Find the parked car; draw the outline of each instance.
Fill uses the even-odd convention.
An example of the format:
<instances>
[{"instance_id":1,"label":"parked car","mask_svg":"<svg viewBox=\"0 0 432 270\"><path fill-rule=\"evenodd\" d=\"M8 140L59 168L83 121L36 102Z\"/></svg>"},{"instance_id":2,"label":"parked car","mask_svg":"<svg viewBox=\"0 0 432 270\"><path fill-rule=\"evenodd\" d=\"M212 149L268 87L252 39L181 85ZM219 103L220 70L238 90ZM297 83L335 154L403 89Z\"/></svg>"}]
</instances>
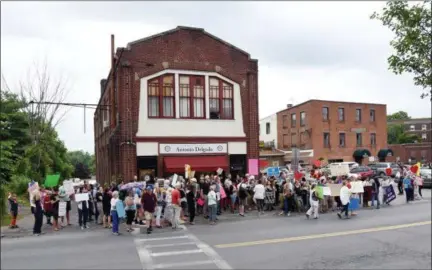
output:
<instances>
[{"instance_id":1,"label":"parked car","mask_svg":"<svg viewBox=\"0 0 432 270\"><path fill-rule=\"evenodd\" d=\"M356 167L350 170L350 176L353 175L357 176L358 179L364 179L372 177L376 174L374 172L370 167L364 166L358 166L360 167Z\"/></svg>"},{"instance_id":2,"label":"parked car","mask_svg":"<svg viewBox=\"0 0 432 270\"><path fill-rule=\"evenodd\" d=\"M373 163L368 165L374 172L374 174L381 177L386 176L386 170L387 168L391 168L392 170L392 175L390 176L394 177L399 171L400 173L400 168L396 163L388 162L379 162L377 163Z\"/></svg>"},{"instance_id":3,"label":"parked car","mask_svg":"<svg viewBox=\"0 0 432 270\"><path fill-rule=\"evenodd\" d=\"M424 167L420 169L420 177L424 178L423 179L423 187L432 188L432 169L430 168Z\"/></svg>"}]
</instances>

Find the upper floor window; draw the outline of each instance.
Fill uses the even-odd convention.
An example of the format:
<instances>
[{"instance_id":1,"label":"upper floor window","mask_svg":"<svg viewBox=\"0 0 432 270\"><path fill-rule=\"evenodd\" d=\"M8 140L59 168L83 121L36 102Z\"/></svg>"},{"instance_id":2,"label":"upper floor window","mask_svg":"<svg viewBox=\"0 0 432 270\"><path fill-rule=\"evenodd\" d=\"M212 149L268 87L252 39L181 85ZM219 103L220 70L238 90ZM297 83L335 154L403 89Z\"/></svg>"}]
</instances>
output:
<instances>
[{"instance_id":1,"label":"upper floor window","mask_svg":"<svg viewBox=\"0 0 432 270\"><path fill-rule=\"evenodd\" d=\"M370 122L375 122L375 109L370 109Z\"/></svg>"},{"instance_id":2,"label":"upper floor window","mask_svg":"<svg viewBox=\"0 0 432 270\"><path fill-rule=\"evenodd\" d=\"M376 133L371 133L370 136L370 144L372 145L376 145Z\"/></svg>"},{"instance_id":3,"label":"upper floor window","mask_svg":"<svg viewBox=\"0 0 432 270\"><path fill-rule=\"evenodd\" d=\"M356 133L356 145L358 146L362 146L362 134L360 133Z\"/></svg>"},{"instance_id":4,"label":"upper floor window","mask_svg":"<svg viewBox=\"0 0 432 270\"><path fill-rule=\"evenodd\" d=\"M329 118L329 108L327 107L323 107L322 110L322 115L323 121L327 121Z\"/></svg>"},{"instance_id":5,"label":"upper floor window","mask_svg":"<svg viewBox=\"0 0 432 270\"><path fill-rule=\"evenodd\" d=\"M179 91L180 118L205 118L205 98L204 77L200 76L180 76L179 79L180 80Z\"/></svg>"},{"instance_id":6,"label":"upper floor window","mask_svg":"<svg viewBox=\"0 0 432 270\"><path fill-rule=\"evenodd\" d=\"M306 112L300 112L300 126L305 126L306 122Z\"/></svg>"},{"instance_id":7,"label":"upper floor window","mask_svg":"<svg viewBox=\"0 0 432 270\"><path fill-rule=\"evenodd\" d=\"M330 133L326 132L324 133L323 134L323 144L324 148L329 148L330 146Z\"/></svg>"},{"instance_id":8,"label":"upper floor window","mask_svg":"<svg viewBox=\"0 0 432 270\"><path fill-rule=\"evenodd\" d=\"M410 131L415 131L415 125L410 125Z\"/></svg>"},{"instance_id":9,"label":"upper floor window","mask_svg":"<svg viewBox=\"0 0 432 270\"><path fill-rule=\"evenodd\" d=\"M426 140L427 139L427 135L428 134L424 133L422 135L422 140Z\"/></svg>"},{"instance_id":10,"label":"upper floor window","mask_svg":"<svg viewBox=\"0 0 432 270\"><path fill-rule=\"evenodd\" d=\"M346 145L346 137L345 133L339 133L339 147L345 147Z\"/></svg>"},{"instance_id":11,"label":"upper floor window","mask_svg":"<svg viewBox=\"0 0 432 270\"><path fill-rule=\"evenodd\" d=\"M296 127L296 114L294 113L292 114L291 115L291 127L294 128Z\"/></svg>"},{"instance_id":12,"label":"upper floor window","mask_svg":"<svg viewBox=\"0 0 432 270\"><path fill-rule=\"evenodd\" d=\"M344 108L338 108L338 120L340 121L344 121L345 119Z\"/></svg>"},{"instance_id":13,"label":"upper floor window","mask_svg":"<svg viewBox=\"0 0 432 270\"><path fill-rule=\"evenodd\" d=\"M423 131L427 130L427 125L425 124L423 124L421 128L422 132Z\"/></svg>"},{"instance_id":14,"label":"upper floor window","mask_svg":"<svg viewBox=\"0 0 432 270\"><path fill-rule=\"evenodd\" d=\"M271 130L270 128L270 124L268 121L266 124L266 134L270 134Z\"/></svg>"},{"instance_id":15,"label":"upper floor window","mask_svg":"<svg viewBox=\"0 0 432 270\"><path fill-rule=\"evenodd\" d=\"M282 122L283 120L282 126L284 129L288 127L288 115L283 115L282 118L283 119Z\"/></svg>"},{"instance_id":16,"label":"upper floor window","mask_svg":"<svg viewBox=\"0 0 432 270\"><path fill-rule=\"evenodd\" d=\"M210 78L209 98L210 110L210 119L234 119L233 86L217 78Z\"/></svg>"},{"instance_id":17,"label":"upper floor window","mask_svg":"<svg viewBox=\"0 0 432 270\"><path fill-rule=\"evenodd\" d=\"M153 118L175 118L175 107L174 74L167 74L154 79L150 80L148 84L148 117Z\"/></svg>"},{"instance_id":18,"label":"upper floor window","mask_svg":"<svg viewBox=\"0 0 432 270\"><path fill-rule=\"evenodd\" d=\"M362 117L361 116L361 109L356 109L356 122L361 122Z\"/></svg>"}]
</instances>

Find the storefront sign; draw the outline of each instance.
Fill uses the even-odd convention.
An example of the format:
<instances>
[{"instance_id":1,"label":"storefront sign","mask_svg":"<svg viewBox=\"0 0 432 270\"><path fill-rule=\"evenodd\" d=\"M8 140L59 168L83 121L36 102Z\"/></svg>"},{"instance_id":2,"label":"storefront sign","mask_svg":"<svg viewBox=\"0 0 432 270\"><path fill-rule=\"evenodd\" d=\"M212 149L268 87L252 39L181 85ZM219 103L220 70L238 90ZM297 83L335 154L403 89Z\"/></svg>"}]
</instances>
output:
<instances>
[{"instance_id":1,"label":"storefront sign","mask_svg":"<svg viewBox=\"0 0 432 270\"><path fill-rule=\"evenodd\" d=\"M162 154L227 154L227 144L159 144L159 153Z\"/></svg>"}]
</instances>

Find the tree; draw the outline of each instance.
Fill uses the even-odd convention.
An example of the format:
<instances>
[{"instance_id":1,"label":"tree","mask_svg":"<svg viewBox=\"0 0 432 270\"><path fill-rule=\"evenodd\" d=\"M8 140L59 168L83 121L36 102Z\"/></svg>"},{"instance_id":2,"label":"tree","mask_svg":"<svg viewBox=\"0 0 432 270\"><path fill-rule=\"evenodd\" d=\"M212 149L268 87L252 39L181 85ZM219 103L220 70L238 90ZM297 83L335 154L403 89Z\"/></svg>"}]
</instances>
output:
<instances>
[{"instance_id":1,"label":"tree","mask_svg":"<svg viewBox=\"0 0 432 270\"><path fill-rule=\"evenodd\" d=\"M75 170L73 176L77 178L83 179L87 179L91 177L91 174L95 173L94 172L94 156L87 152L85 152L81 150L76 150L78 151L74 151L68 152L68 158L71 163L75 168Z\"/></svg>"},{"instance_id":2,"label":"tree","mask_svg":"<svg viewBox=\"0 0 432 270\"><path fill-rule=\"evenodd\" d=\"M390 115L387 115L387 121L400 120L406 120L411 119L407 112L403 111L399 111Z\"/></svg>"},{"instance_id":3,"label":"tree","mask_svg":"<svg viewBox=\"0 0 432 270\"><path fill-rule=\"evenodd\" d=\"M416 135L407 133L404 125L402 124L396 124L392 125L388 125L388 144L399 144L414 143L420 141L420 138Z\"/></svg>"},{"instance_id":4,"label":"tree","mask_svg":"<svg viewBox=\"0 0 432 270\"><path fill-rule=\"evenodd\" d=\"M395 35L394 39L389 43L395 52L388 59L389 69L393 71L395 74L410 73L414 75L414 84L420 86L425 90L430 89L421 95L422 98L430 96L432 101L432 25L431 0L427 0L420 4L408 4L408 1L395 0L397 1L388 1L381 13L374 12L370 19L376 19L381 21L383 25L389 28Z\"/></svg>"}]
</instances>

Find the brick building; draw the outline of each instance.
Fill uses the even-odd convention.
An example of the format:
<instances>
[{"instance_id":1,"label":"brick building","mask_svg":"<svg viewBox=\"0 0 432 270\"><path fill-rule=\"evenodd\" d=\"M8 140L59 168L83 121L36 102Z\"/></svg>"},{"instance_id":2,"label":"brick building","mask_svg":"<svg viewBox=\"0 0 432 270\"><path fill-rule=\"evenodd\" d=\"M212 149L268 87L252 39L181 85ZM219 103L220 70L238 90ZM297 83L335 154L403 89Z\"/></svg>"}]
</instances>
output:
<instances>
[{"instance_id":1,"label":"brick building","mask_svg":"<svg viewBox=\"0 0 432 270\"><path fill-rule=\"evenodd\" d=\"M391 149L393 153L393 157L390 158L389 161L399 161L408 164L413 164L418 162L427 163L432 162L432 142L425 142L423 143L397 144L389 145L389 149Z\"/></svg>"},{"instance_id":2,"label":"brick building","mask_svg":"<svg viewBox=\"0 0 432 270\"><path fill-rule=\"evenodd\" d=\"M295 147L300 149L299 161L304 163L308 163L321 158L330 162L351 161L355 160L354 156L360 158L366 155L376 156L380 149L386 149L387 145L386 105L343 102L319 100L310 100L295 106L288 105L286 109L277 113L278 131L278 149L286 151L285 161L290 162L292 158L290 150Z\"/></svg>"},{"instance_id":3,"label":"brick building","mask_svg":"<svg viewBox=\"0 0 432 270\"><path fill-rule=\"evenodd\" d=\"M421 142L432 142L432 119L430 118L411 118L413 119L403 120L398 120L388 121L388 125L400 124L404 125L405 129L408 133L417 135Z\"/></svg>"},{"instance_id":4,"label":"brick building","mask_svg":"<svg viewBox=\"0 0 432 270\"><path fill-rule=\"evenodd\" d=\"M220 167L226 171L246 173L249 158L258 158L258 61L251 58L249 54L234 46L208 33L203 28L180 27L149 37L129 43L126 48L117 48L114 53L114 36L111 41L112 55L111 53L112 66L107 79L101 81L101 97L94 118L97 178L101 184L113 180L131 180L135 174L140 178L149 174L160 177L184 172L184 165L189 164L196 173L205 172L213 172Z\"/></svg>"}]
</instances>

